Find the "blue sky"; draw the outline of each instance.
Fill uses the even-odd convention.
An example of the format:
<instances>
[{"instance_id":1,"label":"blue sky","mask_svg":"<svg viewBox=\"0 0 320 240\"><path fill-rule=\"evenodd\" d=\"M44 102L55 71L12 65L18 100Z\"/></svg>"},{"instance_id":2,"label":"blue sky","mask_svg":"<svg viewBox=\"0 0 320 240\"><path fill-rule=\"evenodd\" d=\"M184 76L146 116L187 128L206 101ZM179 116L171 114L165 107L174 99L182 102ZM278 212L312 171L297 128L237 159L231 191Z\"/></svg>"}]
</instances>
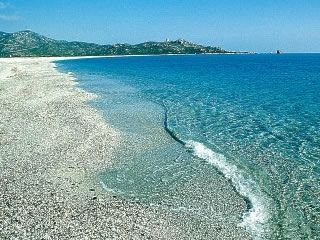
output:
<instances>
[{"instance_id":1,"label":"blue sky","mask_svg":"<svg viewBox=\"0 0 320 240\"><path fill-rule=\"evenodd\" d=\"M119 42L136 43L151 40L161 41L167 38L172 39L182 38L202 44L220 46L229 50L244 50L262 52L268 52L280 49L286 52L320 52L320 0L222 0L218 1L212 0L138 0L21 0L0 0L0 31L12 32L26 29L30 29L34 31L56 39L77 40L100 43L114 43Z\"/></svg>"}]
</instances>

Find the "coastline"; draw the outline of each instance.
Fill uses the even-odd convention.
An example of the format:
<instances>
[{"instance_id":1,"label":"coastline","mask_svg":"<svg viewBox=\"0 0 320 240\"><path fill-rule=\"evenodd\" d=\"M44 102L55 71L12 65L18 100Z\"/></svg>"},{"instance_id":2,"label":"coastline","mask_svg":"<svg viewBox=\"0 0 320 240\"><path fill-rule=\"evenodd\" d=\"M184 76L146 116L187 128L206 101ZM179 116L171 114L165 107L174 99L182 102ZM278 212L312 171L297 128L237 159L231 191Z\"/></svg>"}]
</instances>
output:
<instances>
[{"instance_id":1,"label":"coastline","mask_svg":"<svg viewBox=\"0 0 320 240\"><path fill-rule=\"evenodd\" d=\"M219 212L227 206L217 198L217 215L212 223L206 225L205 220L200 222L199 228L190 227L188 222L181 224L181 219L190 218L189 214L179 211L169 211L161 206L145 204L127 200L112 192L105 191L104 186L98 178L97 173L112 166L116 152L121 145L130 149L135 146L124 146L128 142L121 140L122 133L111 127L98 110L86 103L97 96L78 88L73 74L60 72L54 62L60 60L78 59L89 57L55 58L16 58L0 59L0 98L2 103L0 107L1 114L0 119L0 152L2 157L0 161L0 222L2 226L0 238L7 239L14 237L26 239L38 239L45 238L61 239L70 238L81 239L85 238L140 239L202 239L207 233L205 229L210 229L210 236L216 239L235 239L238 235L245 239L251 239L242 227L228 224L239 221L233 217L226 222L220 217L228 215L234 207L238 212L240 202L230 206L228 211ZM222 197L225 192L217 187L217 194ZM170 136L163 130L164 137L171 140ZM218 180L223 185L224 179L218 176ZM196 238L193 232L197 231Z\"/></svg>"},{"instance_id":2,"label":"coastline","mask_svg":"<svg viewBox=\"0 0 320 240\"><path fill-rule=\"evenodd\" d=\"M44 59L48 60L52 62L66 60L84 59L99 58L105 58L136 57L140 57L169 56L187 56L216 55L250 55L261 54L263 53L247 52L229 52L227 53L211 53L191 54L186 53L182 54L145 54L117 55L102 55L82 56L62 56L58 57L54 56L50 56L28 57L0 57L0 60L11 59ZM268 54L270 53L265 53Z\"/></svg>"},{"instance_id":3,"label":"coastline","mask_svg":"<svg viewBox=\"0 0 320 240\"><path fill-rule=\"evenodd\" d=\"M110 193L106 193L96 180L96 172L106 167L112 163L112 157L120 138L118 132L107 124L97 110L85 103L96 96L76 88L76 83L71 75L58 72L53 61L69 58L10 58L0 60L0 80L1 84L0 93L1 104L0 129L1 136L0 145L0 221L2 228L0 232L0 238L4 239L19 238L25 239L104 238L117 238L121 237L130 238L173 239L183 235L180 228L170 223L170 216L158 209L126 201Z\"/></svg>"},{"instance_id":4,"label":"coastline","mask_svg":"<svg viewBox=\"0 0 320 240\"><path fill-rule=\"evenodd\" d=\"M211 235L216 239L235 239L237 235L243 239L249 239L250 228L245 232L246 225L241 224L242 218L246 217L248 209L248 202L236 190L229 180L214 168L209 167L197 157L191 154L188 148L178 139L173 137L168 131L165 107L155 102L140 98L135 98L125 84L117 83L110 79L103 85L103 77L96 78L94 74L96 68L90 69L92 61L80 61L87 64L85 73L78 69L76 62L57 62L60 69L67 73L72 72L77 76L80 87L86 91L93 92L100 97L92 103L100 110L108 123L120 130L123 141L117 152L117 160L112 166L107 168L99 174L99 178L106 191L111 192L125 198L140 202L147 205L171 212L175 212L174 223L184 228L184 235L189 236L185 239L206 239ZM167 178L166 182L170 182L170 176L176 176L180 172L187 173L178 181L171 184L157 184ZM93 66L98 66L99 59ZM202 186L206 183L205 192ZM101 86L99 88L91 87L97 85ZM191 165L185 161L193 161ZM167 169L166 173L159 169ZM174 168L172 162L177 162ZM184 239L181 234L178 239ZM155 170L150 172L149 168ZM181 198L182 193L185 197Z\"/></svg>"}]
</instances>

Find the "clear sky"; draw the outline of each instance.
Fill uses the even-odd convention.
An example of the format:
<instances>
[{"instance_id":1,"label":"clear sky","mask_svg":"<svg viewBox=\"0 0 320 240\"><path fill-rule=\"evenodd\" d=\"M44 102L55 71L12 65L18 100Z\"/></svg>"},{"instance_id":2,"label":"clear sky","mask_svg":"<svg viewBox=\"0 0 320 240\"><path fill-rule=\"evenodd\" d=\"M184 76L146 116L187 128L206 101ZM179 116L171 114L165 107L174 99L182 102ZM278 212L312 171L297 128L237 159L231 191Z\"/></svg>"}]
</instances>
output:
<instances>
[{"instance_id":1,"label":"clear sky","mask_svg":"<svg viewBox=\"0 0 320 240\"><path fill-rule=\"evenodd\" d=\"M100 43L135 43L152 40L161 41L167 38L172 39L182 38L202 44L220 46L229 50L244 50L262 52L268 52L280 49L286 52L320 52L320 0L188 0L71 0L0 0L0 31L11 32L28 29L56 39L77 40Z\"/></svg>"}]
</instances>

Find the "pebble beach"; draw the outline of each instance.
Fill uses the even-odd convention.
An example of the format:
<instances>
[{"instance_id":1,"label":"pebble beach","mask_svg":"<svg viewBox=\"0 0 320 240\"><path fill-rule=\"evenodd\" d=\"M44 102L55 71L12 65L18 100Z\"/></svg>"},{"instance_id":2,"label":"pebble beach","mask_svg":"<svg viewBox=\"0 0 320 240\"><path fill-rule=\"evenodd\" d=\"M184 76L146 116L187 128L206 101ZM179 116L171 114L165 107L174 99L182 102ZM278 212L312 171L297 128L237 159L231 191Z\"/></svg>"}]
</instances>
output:
<instances>
[{"instance_id":1,"label":"pebble beach","mask_svg":"<svg viewBox=\"0 0 320 240\"><path fill-rule=\"evenodd\" d=\"M0 66L0 137L0 239L140 239L145 237L150 239L175 238L180 231L173 227L153 209L125 201L109 194L104 193L95 178L96 171L110 164L113 152L119 140L117 132L108 126L98 112L93 108L84 103L95 97L76 88L72 76L58 72L52 62L55 58L35 58L31 59L0 59Z\"/></svg>"},{"instance_id":2,"label":"pebble beach","mask_svg":"<svg viewBox=\"0 0 320 240\"><path fill-rule=\"evenodd\" d=\"M226 239L249 239L248 234L234 226L230 230L228 225L215 224L208 226L202 221L196 226L188 227L188 221L182 224L176 220L188 217L182 213L167 211L159 207L129 201L103 189L97 178L98 172L112 165L118 146L122 144L121 133L114 129L107 123L98 110L89 105L88 101L99 97L78 88L73 74L58 72L54 61L68 58L15 58L13 59L0 59L0 208L0 239L196 239Z\"/></svg>"}]
</instances>

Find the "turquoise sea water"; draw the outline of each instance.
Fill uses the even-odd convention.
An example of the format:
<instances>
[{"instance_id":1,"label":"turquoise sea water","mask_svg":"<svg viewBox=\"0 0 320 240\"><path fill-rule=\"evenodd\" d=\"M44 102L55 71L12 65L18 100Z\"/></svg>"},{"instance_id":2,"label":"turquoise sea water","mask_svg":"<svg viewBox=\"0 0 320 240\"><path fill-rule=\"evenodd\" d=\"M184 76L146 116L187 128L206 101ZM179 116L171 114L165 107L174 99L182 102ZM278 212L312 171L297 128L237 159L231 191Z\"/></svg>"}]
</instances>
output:
<instances>
[{"instance_id":1,"label":"turquoise sea water","mask_svg":"<svg viewBox=\"0 0 320 240\"><path fill-rule=\"evenodd\" d=\"M73 60L60 62L57 64L63 71L75 73L81 88L100 95L92 104L101 110L108 122L122 133L126 150L119 152L115 159L115 165L99 174L99 179L106 189L131 199L152 205L160 205L172 211L188 211L196 217L209 221L227 221L231 224L239 222L255 239L320 239L320 54L285 54L281 55L216 55L128 57ZM242 216L234 219L219 219L216 214L220 208L231 216ZM226 209L216 200L223 198L227 206L238 205L233 209ZM226 185L221 178L226 180Z\"/></svg>"}]
</instances>

